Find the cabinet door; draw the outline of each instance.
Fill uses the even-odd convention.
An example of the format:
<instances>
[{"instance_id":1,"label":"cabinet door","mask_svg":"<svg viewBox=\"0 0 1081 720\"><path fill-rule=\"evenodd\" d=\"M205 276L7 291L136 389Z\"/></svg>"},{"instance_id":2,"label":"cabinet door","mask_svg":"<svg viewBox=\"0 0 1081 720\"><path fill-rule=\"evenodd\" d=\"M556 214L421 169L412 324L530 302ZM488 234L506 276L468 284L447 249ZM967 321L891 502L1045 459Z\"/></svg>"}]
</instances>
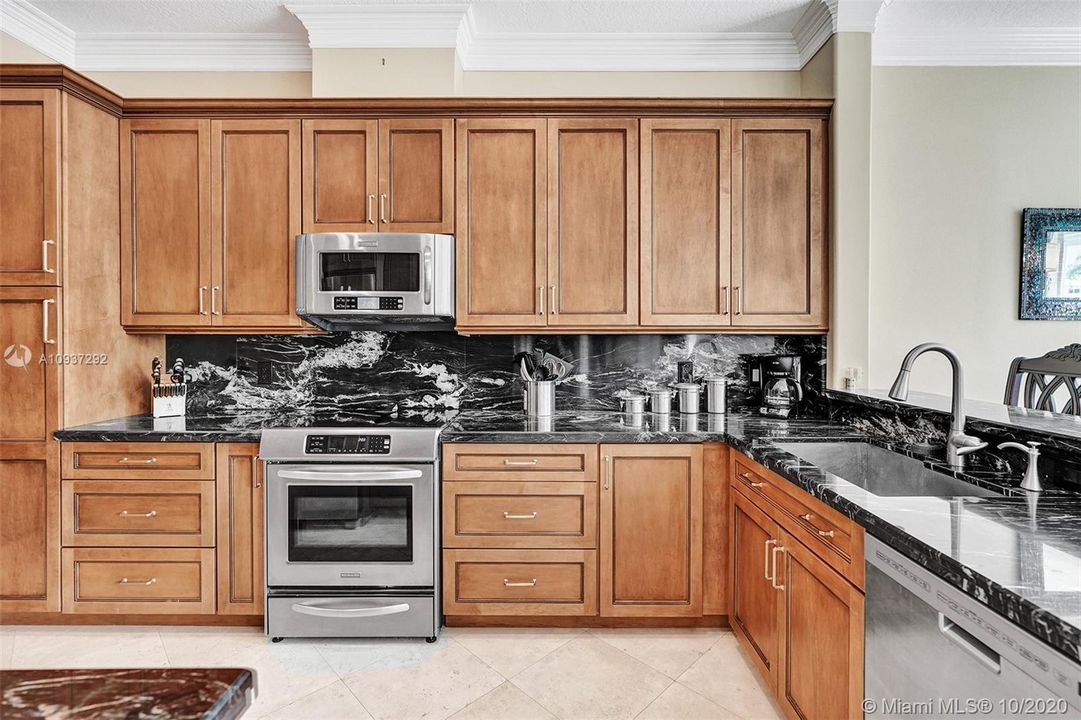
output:
<instances>
[{"instance_id":1,"label":"cabinet door","mask_svg":"<svg viewBox=\"0 0 1081 720\"><path fill-rule=\"evenodd\" d=\"M26 90L19 88L2 88L0 92L0 179L0 268L0 285L59 285L60 242L60 116L57 110L60 94L58 90Z\"/></svg>"},{"instance_id":2,"label":"cabinet door","mask_svg":"<svg viewBox=\"0 0 1081 720\"><path fill-rule=\"evenodd\" d=\"M637 215L638 167L637 121L630 119L552 119L548 121L548 246L549 326L621 326L638 324L638 220Z\"/></svg>"},{"instance_id":3,"label":"cabinet door","mask_svg":"<svg viewBox=\"0 0 1081 720\"><path fill-rule=\"evenodd\" d=\"M725 326L730 324L730 195L731 145L729 120L643 119L641 123L642 176L641 189L641 324L649 326Z\"/></svg>"},{"instance_id":4,"label":"cabinet door","mask_svg":"<svg viewBox=\"0 0 1081 720\"><path fill-rule=\"evenodd\" d=\"M452 233L454 224L454 158L453 121L449 119L397 119L379 121L379 225L382 232Z\"/></svg>"},{"instance_id":5,"label":"cabinet door","mask_svg":"<svg viewBox=\"0 0 1081 720\"><path fill-rule=\"evenodd\" d=\"M264 328L298 327L302 323L295 314L295 239L300 230L300 122L296 120L224 120L212 122L213 193L212 210L213 283L211 289L211 307L214 325L235 327Z\"/></svg>"},{"instance_id":6,"label":"cabinet door","mask_svg":"<svg viewBox=\"0 0 1081 720\"><path fill-rule=\"evenodd\" d=\"M457 217L456 226L456 301L458 326L521 328L547 325L545 301L546 269L546 120L545 119L467 119L457 121L456 154Z\"/></svg>"},{"instance_id":7,"label":"cabinet door","mask_svg":"<svg viewBox=\"0 0 1081 720\"><path fill-rule=\"evenodd\" d=\"M702 606L702 450L700 445L601 445L600 567L600 614L606 616L672 617L677 616L701 616Z\"/></svg>"},{"instance_id":8,"label":"cabinet door","mask_svg":"<svg viewBox=\"0 0 1081 720\"><path fill-rule=\"evenodd\" d=\"M783 624L779 701L789 718L812 720L858 719L863 717L861 706L863 698L863 613L864 599L862 594L815 555L790 536L782 535L784 562L778 562L778 583L782 586Z\"/></svg>"},{"instance_id":9,"label":"cabinet door","mask_svg":"<svg viewBox=\"0 0 1081 720\"><path fill-rule=\"evenodd\" d=\"M210 303L211 270L210 233L211 184L210 179L210 121L179 119L123 120L120 127L121 237L121 276L122 322L125 326L174 327L206 326L211 324Z\"/></svg>"},{"instance_id":10,"label":"cabinet door","mask_svg":"<svg viewBox=\"0 0 1081 720\"><path fill-rule=\"evenodd\" d=\"M303 232L374 232L377 228L376 204L378 188L377 120L303 120Z\"/></svg>"},{"instance_id":11,"label":"cabinet door","mask_svg":"<svg viewBox=\"0 0 1081 720\"><path fill-rule=\"evenodd\" d=\"M735 633L765 677L770 687L775 689L778 683L779 625L778 591L772 582L774 549L779 545L780 532L774 522L738 491L732 490L731 545L731 582L730 623Z\"/></svg>"},{"instance_id":12,"label":"cabinet door","mask_svg":"<svg viewBox=\"0 0 1081 720\"><path fill-rule=\"evenodd\" d=\"M825 122L811 119L733 120L733 194L732 239L734 306L733 324L739 326L827 327L827 247Z\"/></svg>"},{"instance_id":13,"label":"cabinet door","mask_svg":"<svg viewBox=\"0 0 1081 720\"><path fill-rule=\"evenodd\" d=\"M217 610L219 614L236 614L255 615L263 613L264 599L264 507L263 464L258 458L258 444L225 443L217 445Z\"/></svg>"},{"instance_id":14,"label":"cabinet door","mask_svg":"<svg viewBox=\"0 0 1081 720\"><path fill-rule=\"evenodd\" d=\"M0 288L0 347L6 350L0 367L0 498L0 612L59 611L59 444L51 437L58 424L59 365L54 362L41 362L43 355L53 356L60 346L57 340L59 288Z\"/></svg>"}]
</instances>

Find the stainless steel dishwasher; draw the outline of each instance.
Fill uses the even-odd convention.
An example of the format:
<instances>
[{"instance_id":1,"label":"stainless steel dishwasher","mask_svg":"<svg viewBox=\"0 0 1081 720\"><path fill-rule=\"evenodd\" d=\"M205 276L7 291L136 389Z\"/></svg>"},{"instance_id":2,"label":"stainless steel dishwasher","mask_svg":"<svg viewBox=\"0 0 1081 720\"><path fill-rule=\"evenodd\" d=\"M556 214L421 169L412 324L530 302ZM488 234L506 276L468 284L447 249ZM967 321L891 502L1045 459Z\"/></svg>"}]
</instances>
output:
<instances>
[{"instance_id":1,"label":"stainless steel dishwasher","mask_svg":"<svg viewBox=\"0 0 1081 720\"><path fill-rule=\"evenodd\" d=\"M978 717L1081 718L1081 666L876 539L866 537L865 672L865 718L878 718L974 716Z\"/></svg>"}]
</instances>

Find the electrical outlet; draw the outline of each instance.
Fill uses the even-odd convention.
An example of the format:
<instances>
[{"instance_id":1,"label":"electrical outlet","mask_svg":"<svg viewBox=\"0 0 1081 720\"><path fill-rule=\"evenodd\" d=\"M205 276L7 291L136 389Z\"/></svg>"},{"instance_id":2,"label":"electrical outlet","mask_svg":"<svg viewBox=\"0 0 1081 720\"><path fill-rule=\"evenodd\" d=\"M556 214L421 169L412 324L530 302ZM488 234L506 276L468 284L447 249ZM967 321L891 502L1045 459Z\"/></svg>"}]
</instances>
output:
<instances>
[{"instance_id":1,"label":"electrical outlet","mask_svg":"<svg viewBox=\"0 0 1081 720\"><path fill-rule=\"evenodd\" d=\"M677 383L694 383L694 362L689 360L687 361L681 361L677 362Z\"/></svg>"},{"instance_id":2,"label":"electrical outlet","mask_svg":"<svg viewBox=\"0 0 1081 720\"><path fill-rule=\"evenodd\" d=\"M256 364L256 385L269 385L273 384L273 365L271 361L258 361Z\"/></svg>"}]
</instances>

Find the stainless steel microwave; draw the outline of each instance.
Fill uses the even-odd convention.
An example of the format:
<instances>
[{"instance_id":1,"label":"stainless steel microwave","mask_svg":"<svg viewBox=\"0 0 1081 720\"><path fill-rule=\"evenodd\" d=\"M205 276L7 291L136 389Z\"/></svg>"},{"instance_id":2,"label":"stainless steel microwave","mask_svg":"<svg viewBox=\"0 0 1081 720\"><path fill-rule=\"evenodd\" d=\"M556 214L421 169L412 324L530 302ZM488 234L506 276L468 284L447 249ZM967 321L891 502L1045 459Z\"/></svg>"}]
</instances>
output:
<instances>
[{"instance_id":1,"label":"stainless steel microwave","mask_svg":"<svg viewBox=\"0 0 1081 720\"><path fill-rule=\"evenodd\" d=\"M414 326L430 329L454 325L454 238L448 235L403 233L316 233L299 235L296 242L296 310L298 315L326 330L354 330L385 326L403 329Z\"/></svg>"}]
</instances>

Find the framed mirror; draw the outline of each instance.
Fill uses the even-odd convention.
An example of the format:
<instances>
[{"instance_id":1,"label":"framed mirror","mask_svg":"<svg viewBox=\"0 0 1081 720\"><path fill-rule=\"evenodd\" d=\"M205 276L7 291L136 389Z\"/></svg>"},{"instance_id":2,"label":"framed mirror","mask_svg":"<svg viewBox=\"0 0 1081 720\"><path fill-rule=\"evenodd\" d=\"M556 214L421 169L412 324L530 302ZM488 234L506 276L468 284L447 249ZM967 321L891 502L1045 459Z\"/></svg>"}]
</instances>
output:
<instances>
[{"instance_id":1,"label":"framed mirror","mask_svg":"<svg viewBox=\"0 0 1081 720\"><path fill-rule=\"evenodd\" d=\"M1023 210L1020 312L1020 319L1043 320L1081 320L1081 209L1027 208Z\"/></svg>"}]
</instances>

